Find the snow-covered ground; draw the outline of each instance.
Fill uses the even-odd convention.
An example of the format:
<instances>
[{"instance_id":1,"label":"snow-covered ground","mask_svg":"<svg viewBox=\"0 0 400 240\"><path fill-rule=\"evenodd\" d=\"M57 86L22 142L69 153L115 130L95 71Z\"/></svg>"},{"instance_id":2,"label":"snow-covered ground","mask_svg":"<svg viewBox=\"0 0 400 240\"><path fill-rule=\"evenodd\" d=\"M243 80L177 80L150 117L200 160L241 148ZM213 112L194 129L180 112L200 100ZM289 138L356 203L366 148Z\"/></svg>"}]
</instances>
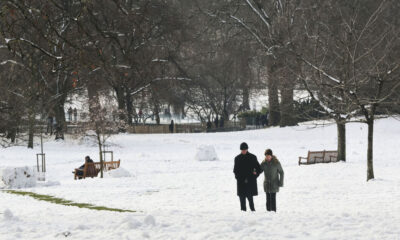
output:
<instances>
[{"instance_id":1,"label":"snow-covered ground","mask_svg":"<svg viewBox=\"0 0 400 240\"><path fill-rule=\"evenodd\" d=\"M314 128L309 125L226 133L130 135L121 134L111 139L115 157L121 160L121 173L108 175L103 179L97 178L74 181L71 171L82 164L85 155L90 155L94 160L98 159L97 147L88 143L70 139L65 142L47 141L44 147L47 160L47 183L22 190L59 197L78 202L138 211L134 213L124 213L92 210L54 204L0 191L0 239L56 239L61 238L86 239L349 239L400 239L400 122L394 119L376 120L375 131L374 162L375 180L366 182L366 153L367 125L352 123L347 125L347 162L303 166L298 166L298 156L306 156L308 150L336 149L336 125ZM265 148L271 148L280 160L285 172L285 185L277 195L277 213L265 212L265 196L262 189L263 175L258 180L259 196L255 198L256 212L241 212L236 191L236 184L232 171L234 158L239 152L239 144L245 140L249 145L249 151L255 154L261 162ZM0 167L34 165L40 149L38 145L33 151L23 147L0 149ZM214 146L218 161L196 161L197 150L204 145Z\"/></svg>"}]
</instances>

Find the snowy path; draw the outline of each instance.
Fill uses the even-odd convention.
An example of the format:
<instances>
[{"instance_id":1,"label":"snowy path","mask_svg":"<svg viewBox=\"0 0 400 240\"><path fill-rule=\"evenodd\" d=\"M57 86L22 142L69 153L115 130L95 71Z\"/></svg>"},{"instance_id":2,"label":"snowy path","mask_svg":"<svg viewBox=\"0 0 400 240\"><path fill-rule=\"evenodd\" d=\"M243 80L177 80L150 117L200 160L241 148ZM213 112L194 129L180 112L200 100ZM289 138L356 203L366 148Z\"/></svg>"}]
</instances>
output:
<instances>
[{"instance_id":1,"label":"snowy path","mask_svg":"<svg viewBox=\"0 0 400 240\"><path fill-rule=\"evenodd\" d=\"M349 124L347 129L348 163L323 164L306 166L297 166L298 155L306 155L307 150L336 149L336 125L306 130L306 126L229 133L158 135L120 135L112 139L116 157L121 159L121 167L137 176L130 178L99 178L74 181L71 170L80 165L84 156L89 155L96 159L96 147L76 142L59 143L47 142L45 148L48 160L48 185L24 190L102 206L141 211L136 213L121 213L90 210L64 206L38 201L32 198L7 194L0 191L0 239L49 239L66 238L61 234L69 231L73 239L87 238L102 239L314 239L400 239L400 163L397 158L400 154L400 122L392 119L378 120L375 130L375 170L376 180L366 183L366 125ZM271 147L282 163L285 173L285 185L277 196L278 213L265 213L265 198L262 188L263 175L258 179L259 195L255 200L257 213L240 212L235 183L232 171L234 156L239 153L238 147L241 141L249 142L250 152L255 153L260 161L265 148ZM20 147L0 150L1 165L20 166L34 164L34 154L39 149L31 150ZM194 160L197 147L203 144L213 144L220 161L202 162Z\"/></svg>"}]
</instances>

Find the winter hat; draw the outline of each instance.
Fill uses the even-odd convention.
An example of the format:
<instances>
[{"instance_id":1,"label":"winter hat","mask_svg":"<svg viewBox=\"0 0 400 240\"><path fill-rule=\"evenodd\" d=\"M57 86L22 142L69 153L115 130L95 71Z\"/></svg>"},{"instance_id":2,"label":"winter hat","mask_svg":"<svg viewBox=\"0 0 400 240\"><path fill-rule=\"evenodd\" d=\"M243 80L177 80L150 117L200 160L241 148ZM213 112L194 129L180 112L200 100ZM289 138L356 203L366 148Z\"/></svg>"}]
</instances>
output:
<instances>
[{"instance_id":1,"label":"winter hat","mask_svg":"<svg viewBox=\"0 0 400 240\"><path fill-rule=\"evenodd\" d=\"M247 150L248 148L248 146L246 142L244 142L240 144L240 150Z\"/></svg>"},{"instance_id":2,"label":"winter hat","mask_svg":"<svg viewBox=\"0 0 400 240\"><path fill-rule=\"evenodd\" d=\"M265 156L268 155L272 156L273 154L271 149L266 149L265 154Z\"/></svg>"}]
</instances>

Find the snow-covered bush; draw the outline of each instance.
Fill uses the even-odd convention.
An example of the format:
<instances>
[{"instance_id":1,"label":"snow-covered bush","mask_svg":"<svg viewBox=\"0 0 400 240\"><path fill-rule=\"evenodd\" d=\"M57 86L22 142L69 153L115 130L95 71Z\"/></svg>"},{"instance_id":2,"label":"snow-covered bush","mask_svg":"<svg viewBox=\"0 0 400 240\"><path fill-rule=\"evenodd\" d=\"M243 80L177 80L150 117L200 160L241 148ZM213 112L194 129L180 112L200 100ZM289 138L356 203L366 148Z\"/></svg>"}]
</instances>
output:
<instances>
[{"instance_id":1,"label":"snow-covered bush","mask_svg":"<svg viewBox=\"0 0 400 240\"><path fill-rule=\"evenodd\" d=\"M104 177L109 178L117 178L130 177L134 177L134 175L125 169L120 167L116 169L115 169L105 172L104 173Z\"/></svg>"},{"instance_id":2,"label":"snow-covered bush","mask_svg":"<svg viewBox=\"0 0 400 240\"><path fill-rule=\"evenodd\" d=\"M30 167L27 166L23 167L14 167L0 168L0 188L21 188L32 187L36 186L36 181L35 171Z\"/></svg>"},{"instance_id":3,"label":"snow-covered bush","mask_svg":"<svg viewBox=\"0 0 400 240\"><path fill-rule=\"evenodd\" d=\"M213 161L218 160L218 157L216 153L215 148L211 145L202 145L198 147L197 150L196 154L195 159L199 161Z\"/></svg>"}]
</instances>

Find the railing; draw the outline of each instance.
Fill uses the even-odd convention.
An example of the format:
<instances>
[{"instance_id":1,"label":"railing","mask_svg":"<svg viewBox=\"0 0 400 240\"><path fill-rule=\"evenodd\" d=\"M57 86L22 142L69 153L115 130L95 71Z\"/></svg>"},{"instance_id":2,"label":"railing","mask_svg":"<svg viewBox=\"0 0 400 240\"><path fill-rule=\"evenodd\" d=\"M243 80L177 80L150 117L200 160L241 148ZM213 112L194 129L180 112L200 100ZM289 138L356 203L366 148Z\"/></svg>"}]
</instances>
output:
<instances>
[{"instance_id":1,"label":"railing","mask_svg":"<svg viewBox=\"0 0 400 240\"><path fill-rule=\"evenodd\" d=\"M229 121L224 122L224 127L220 127L216 128L213 122L211 128L207 129L206 123L175 123L174 126L173 133L185 133L208 132L216 132L237 131L244 130L246 126L244 121L235 121L237 122ZM165 134L170 133L169 124L144 124L138 124L127 127L127 132L131 133L142 134ZM83 132L85 127L83 122L77 122L79 123L68 124L67 122L66 126L65 133L70 134L78 134ZM35 126L36 132L40 132L46 133L47 125L43 124L38 124ZM20 130L26 131L28 130L22 127ZM110 124L114 124L111 121Z\"/></svg>"}]
</instances>

